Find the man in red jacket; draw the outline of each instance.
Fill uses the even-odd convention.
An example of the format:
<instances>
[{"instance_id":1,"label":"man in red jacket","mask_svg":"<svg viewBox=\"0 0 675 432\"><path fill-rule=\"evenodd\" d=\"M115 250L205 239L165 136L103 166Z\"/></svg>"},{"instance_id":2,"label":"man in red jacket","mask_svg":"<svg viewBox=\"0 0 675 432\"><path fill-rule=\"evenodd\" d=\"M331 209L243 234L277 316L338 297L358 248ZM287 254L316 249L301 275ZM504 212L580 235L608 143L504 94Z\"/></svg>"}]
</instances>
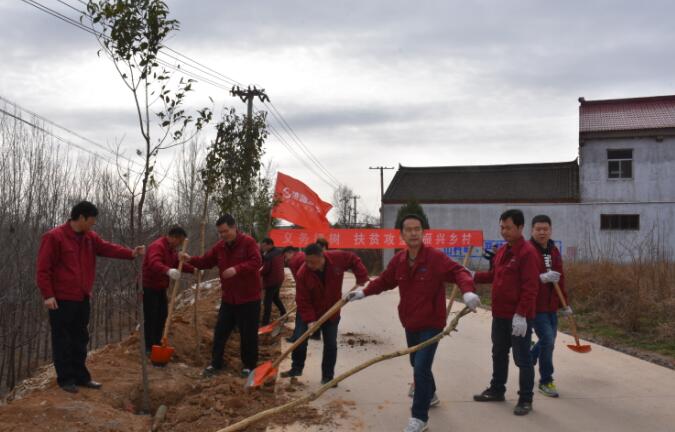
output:
<instances>
[{"instance_id":1,"label":"man in red jacket","mask_svg":"<svg viewBox=\"0 0 675 432\"><path fill-rule=\"evenodd\" d=\"M492 342L493 376L489 387L480 394L474 396L474 400L479 402L504 401L508 371L509 351L512 348L514 360L520 371L519 386L519 399L514 411L514 415L527 415L532 409L534 378L534 370L530 353L532 326L535 315L537 295L539 290L539 270L537 264L538 259L536 251L532 245L523 238L524 216L521 210L513 209L505 212L500 216L500 225L501 235L507 243L498 249L493 261L494 267L489 272L476 272L474 278L477 283L492 283Z\"/></svg>"},{"instance_id":2,"label":"man in red jacket","mask_svg":"<svg viewBox=\"0 0 675 432\"><path fill-rule=\"evenodd\" d=\"M261 293L260 269L262 261L258 245L253 238L238 231L234 217L225 213L215 222L221 240L202 256L193 257L183 253L178 255L198 269L207 269L217 266L219 270L222 294L222 300L215 328L211 363L204 371L204 376L211 376L223 368L223 356L226 343L232 331L237 327L240 333L240 354L243 365L242 376L247 377L257 364L258 358L258 333Z\"/></svg>"},{"instance_id":3,"label":"man in red jacket","mask_svg":"<svg viewBox=\"0 0 675 432\"><path fill-rule=\"evenodd\" d=\"M563 308L553 284L557 282L567 303L567 294L565 288L562 258L560 252L551 239L552 229L551 218L546 215L537 215L532 220L532 237L531 242L538 254L537 262L540 275L539 293L537 299L536 316L534 322L534 329L539 341L531 348L531 353L534 364L539 362L540 382L538 388L540 392L546 396L553 397L559 397L553 378L553 354L558 322L557 311L560 310L562 316L572 315L572 310L570 306Z\"/></svg>"},{"instance_id":4,"label":"man in red jacket","mask_svg":"<svg viewBox=\"0 0 675 432\"><path fill-rule=\"evenodd\" d=\"M446 283L456 283L461 290L466 305L475 311L480 303L470 273L439 250L423 245L424 229L428 229L427 223L418 215L412 214L406 216L401 220L399 228L407 249L399 252L394 256L383 273L376 279L369 283L365 290L358 290L347 294L347 300L352 301L399 287L400 299L398 310L400 320L405 330L408 347L418 345L442 332L446 324ZM405 432L422 432L428 428L428 413L430 406L439 404L432 369L433 361L438 344L434 343L427 347L410 355L410 363L413 368L415 387L413 395L412 414Z\"/></svg>"},{"instance_id":5,"label":"man in red jacket","mask_svg":"<svg viewBox=\"0 0 675 432\"><path fill-rule=\"evenodd\" d=\"M48 311L51 330L52 352L58 385L64 390L71 393L78 393L78 386L96 389L100 388L101 384L92 380L86 365L87 347L89 339L88 326L90 314L90 300L95 276L96 256L131 260L145 252L144 246L137 246L134 250L102 240L92 229L96 222L98 211L94 204L83 200L72 208L69 221L45 233L42 237L37 260L37 285L44 299L44 304Z\"/></svg>"},{"instance_id":6,"label":"man in red jacket","mask_svg":"<svg viewBox=\"0 0 675 432\"><path fill-rule=\"evenodd\" d=\"M270 238L264 238L261 242L261 248L263 252L263 266L261 271L263 287L265 294L263 302L263 314L262 325L266 325L270 322L272 302L276 305L281 316L287 313L284 305L280 298L280 289L285 277L284 270L284 256L281 250L274 246L274 241Z\"/></svg>"},{"instance_id":7,"label":"man in red jacket","mask_svg":"<svg viewBox=\"0 0 675 432\"><path fill-rule=\"evenodd\" d=\"M354 273L358 285L364 285L368 280L368 272L359 257L351 252L337 250L325 251L318 243L308 245L305 249L306 259L305 264L299 271L297 277L296 295L297 311L301 318L299 334L304 334L311 325L320 318L336 303L342 298L342 284L345 271L350 270ZM337 336L340 313L339 311L321 326L323 341L322 374L321 384L331 381L334 377L334 372L337 356ZM302 376L307 352L307 340L292 353L292 365L291 369L281 374L282 377Z\"/></svg>"},{"instance_id":8,"label":"man in red jacket","mask_svg":"<svg viewBox=\"0 0 675 432\"><path fill-rule=\"evenodd\" d=\"M166 236L162 236L149 245L144 259L142 272L143 280L143 298L145 339L146 353L150 354L152 345L160 345L167 314L167 290L171 280L177 280L181 277L178 270L179 262L177 251L182 245L187 236L186 230L179 226L173 226ZM182 269L183 273L193 273L196 269L185 262Z\"/></svg>"}]
</instances>

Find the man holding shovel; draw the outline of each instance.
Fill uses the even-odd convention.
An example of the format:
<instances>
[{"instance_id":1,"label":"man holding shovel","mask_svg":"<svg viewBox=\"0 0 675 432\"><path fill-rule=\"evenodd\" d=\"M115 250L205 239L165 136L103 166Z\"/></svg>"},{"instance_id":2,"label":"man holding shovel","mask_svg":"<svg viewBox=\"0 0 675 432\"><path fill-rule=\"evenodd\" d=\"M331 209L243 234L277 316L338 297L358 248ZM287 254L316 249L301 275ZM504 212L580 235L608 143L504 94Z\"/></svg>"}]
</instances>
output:
<instances>
[{"instance_id":1,"label":"man holding shovel","mask_svg":"<svg viewBox=\"0 0 675 432\"><path fill-rule=\"evenodd\" d=\"M48 309L51 332L52 352L58 385L64 390L71 393L78 393L78 386L94 389L101 389L101 384L93 380L86 366L87 346L89 339L88 326L90 314L90 301L94 281L97 256L130 260L145 253L145 246L137 246L134 250L101 239L92 229L96 222L99 210L89 201L82 201L72 208L69 221L45 233L42 237L37 260L37 285L44 299L44 305Z\"/></svg>"},{"instance_id":2,"label":"man holding shovel","mask_svg":"<svg viewBox=\"0 0 675 432\"><path fill-rule=\"evenodd\" d=\"M169 230L167 235L162 236L149 245L143 263L142 273L143 277L143 299L146 355L151 353L152 345L160 345L168 310L167 297L167 289L171 281L180 279L178 249L183 243L187 237L186 231L181 226L174 226ZM192 273L197 270L185 262L181 272Z\"/></svg>"},{"instance_id":3,"label":"man holding shovel","mask_svg":"<svg viewBox=\"0 0 675 432\"><path fill-rule=\"evenodd\" d=\"M527 415L532 409L534 378L534 370L530 353L532 327L535 316L537 295L539 291L539 276L538 257L535 248L523 238L524 216L521 210L513 209L502 213L499 224L502 237L507 243L498 249L493 261L494 265L490 272L476 272L474 278L477 283L492 283L492 344L493 376L489 387L480 394L474 396L475 401L481 402L504 401L509 363L509 352L512 348L514 360L520 371L519 386L519 399L514 411L514 415Z\"/></svg>"},{"instance_id":4,"label":"man holding shovel","mask_svg":"<svg viewBox=\"0 0 675 432\"><path fill-rule=\"evenodd\" d=\"M274 241L270 238L264 238L261 242L261 249L263 253L263 266L261 271L263 287L265 292L263 304L263 313L262 326L266 325L270 323L272 303L276 305L281 316L286 315L286 310L284 305L280 298L280 290L284 280L284 257L282 251L274 246Z\"/></svg>"},{"instance_id":5,"label":"man holding shovel","mask_svg":"<svg viewBox=\"0 0 675 432\"><path fill-rule=\"evenodd\" d=\"M305 261L305 253L293 246L288 246L283 249L285 264L290 269L297 286L297 274ZM292 343L303 334L300 331L303 325L302 324L300 314L296 312L295 324L294 331L291 337L285 339L287 342ZM320 340L321 336L321 332L317 332L311 336L311 339ZM327 243L324 249L327 249Z\"/></svg>"},{"instance_id":6,"label":"man holding shovel","mask_svg":"<svg viewBox=\"0 0 675 432\"><path fill-rule=\"evenodd\" d=\"M538 388L540 393L549 397L559 397L553 378L553 353L557 331L558 318L556 313L559 309L562 316L568 316L572 314L571 306L562 307L554 285L558 284L565 299L568 300L564 282L562 258L560 252L551 239L552 229L551 218L546 215L537 215L532 220L532 237L530 241L539 255L537 262L540 274L539 292L537 297L536 310L536 316L534 322L534 329L539 341L531 348L531 353L534 364L539 362L540 382Z\"/></svg>"},{"instance_id":7,"label":"man holding shovel","mask_svg":"<svg viewBox=\"0 0 675 432\"><path fill-rule=\"evenodd\" d=\"M447 317L445 283L456 283L462 292L465 304L474 311L480 303L479 297L474 293L475 289L470 273L462 266L453 261L442 251L423 245L424 229L429 229L424 220L417 215L411 214L404 217L399 228L407 249L399 252L394 256L383 273L363 290L357 290L347 294L347 301L353 301L399 287L400 303L398 308L400 320L405 330L408 347L414 346L434 337L444 329ZM414 373L415 390L413 396L412 415L404 432L422 432L428 429L428 408L439 403L432 368L433 361L438 344L435 343L409 356Z\"/></svg>"},{"instance_id":8,"label":"man holding shovel","mask_svg":"<svg viewBox=\"0 0 675 432\"><path fill-rule=\"evenodd\" d=\"M296 280L296 293L297 313L301 316L300 327L297 331L300 335L306 332L310 326L332 308L342 297L342 284L345 271L350 270L354 273L358 285L363 285L369 280L367 270L358 256L351 252L337 250L325 251L321 245L316 243L308 245L305 249L305 264L299 270ZM339 311L321 326L323 340L322 375L321 383L325 384L334 378L334 372L337 356L337 335L340 316ZM282 377L294 377L302 375L307 353L307 340L292 352L292 365L291 369L281 374Z\"/></svg>"},{"instance_id":9,"label":"man holding shovel","mask_svg":"<svg viewBox=\"0 0 675 432\"><path fill-rule=\"evenodd\" d=\"M225 213L215 222L221 240L202 256L192 257L181 252L179 256L198 269L207 269L217 266L219 270L222 294L222 300L215 328L211 363L204 371L204 376L212 376L223 368L223 357L226 343L235 326L240 330L240 355L244 367L240 373L245 377L256 367L258 358L258 330L261 294L260 268L262 264L261 255L256 241L251 237L238 231L234 217Z\"/></svg>"}]
</instances>

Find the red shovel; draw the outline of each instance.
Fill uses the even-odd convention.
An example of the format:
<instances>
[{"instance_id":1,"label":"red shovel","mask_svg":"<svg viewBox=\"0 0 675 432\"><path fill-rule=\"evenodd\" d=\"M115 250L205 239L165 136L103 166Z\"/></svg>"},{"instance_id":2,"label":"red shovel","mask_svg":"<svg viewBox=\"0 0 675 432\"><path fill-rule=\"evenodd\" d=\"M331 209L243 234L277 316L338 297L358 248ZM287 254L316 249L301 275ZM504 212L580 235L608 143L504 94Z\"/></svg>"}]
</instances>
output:
<instances>
[{"instance_id":1,"label":"red shovel","mask_svg":"<svg viewBox=\"0 0 675 432\"><path fill-rule=\"evenodd\" d=\"M276 320L269 324L259 328L258 335L264 335L269 334L273 337L276 337L281 331L288 318L292 313L296 311L297 305L293 305L287 312L287 313L280 317Z\"/></svg>"},{"instance_id":2,"label":"red shovel","mask_svg":"<svg viewBox=\"0 0 675 432\"><path fill-rule=\"evenodd\" d=\"M155 365L165 365L169 363L175 350L173 347L168 346L168 335L172 318L174 307L177 289L180 279L180 278L174 281L172 289L167 318L165 322L163 336L161 341L161 345L153 345L150 358L152 363ZM183 243L182 252L185 252L188 244L188 239L186 238ZM182 273L183 261L181 260L178 267L178 271Z\"/></svg>"},{"instance_id":3,"label":"red shovel","mask_svg":"<svg viewBox=\"0 0 675 432\"><path fill-rule=\"evenodd\" d=\"M577 328L575 319L572 315L568 315L568 318L573 336L575 339L576 345L567 345L568 348L578 353L587 353L591 351L591 345L581 345L579 339L577 332ZM568 307L558 283L554 283L555 289L564 308Z\"/></svg>"},{"instance_id":4,"label":"red shovel","mask_svg":"<svg viewBox=\"0 0 675 432\"><path fill-rule=\"evenodd\" d=\"M259 387L263 385L268 381L275 378L278 372L278 368L280 364L285 358L305 341L327 321L335 315L347 302L345 295L336 303L299 338L285 351L275 360L266 362L257 367L250 373L244 388L250 388ZM349 292L353 291L358 285L355 285Z\"/></svg>"}]
</instances>

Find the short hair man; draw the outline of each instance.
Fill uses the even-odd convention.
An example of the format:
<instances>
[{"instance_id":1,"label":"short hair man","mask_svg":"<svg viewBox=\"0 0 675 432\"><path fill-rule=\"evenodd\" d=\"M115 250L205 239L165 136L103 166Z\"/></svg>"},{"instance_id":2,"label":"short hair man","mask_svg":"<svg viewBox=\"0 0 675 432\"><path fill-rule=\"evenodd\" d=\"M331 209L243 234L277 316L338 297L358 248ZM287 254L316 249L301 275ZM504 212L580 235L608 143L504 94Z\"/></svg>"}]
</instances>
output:
<instances>
[{"instance_id":1,"label":"short hair man","mask_svg":"<svg viewBox=\"0 0 675 432\"><path fill-rule=\"evenodd\" d=\"M280 315L286 314L286 309L280 298L280 290L284 280L284 256L281 250L275 247L274 242L271 238L264 238L261 242L261 249L263 253L263 266L261 271L263 286L265 293L263 303L263 314L262 325L269 324L271 316L271 308L273 302L279 310Z\"/></svg>"},{"instance_id":2,"label":"short hair man","mask_svg":"<svg viewBox=\"0 0 675 432\"><path fill-rule=\"evenodd\" d=\"M146 353L150 354L152 345L160 345L167 314L168 305L167 298L167 290L171 281L180 279L178 251L187 237L186 231L181 226L172 226L165 235L161 236L149 245L143 263L142 273L143 287L144 327ZM185 262L181 270L185 273L193 273L196 269Z\"/></svg>"},{"instance_id":3,"label":"short hair man","mask_svg":"<svg viewBox=\"0 0 675 432\"><path fill-rule=\"evenodd\" d=\"M364 285L368 280L368 272L358 256L352 252L337 250L324 251L320 244L312 243L305 248L305 263L298 272L297 279L296 294L297 312L301 318L298 333L303 334L335 304L341 299L343 278L346 271L350 270L354 273L358 285ZM323 340L322 385L334 379L334 372L337 356L337 336L340 313L339 311L320 327ZM307 340L292 352L292 365L290 370L282 373L282 377L302 376L307 352Z\"/></svg>"},{"instance_id":4,"label":"short hair man","mask_svg":"<svg viewBox=\"0 0 675 432\"><path fill-rule=\"evenodd\" d=\"M202 256L191 257L182 253L178 255L198 269L207 269L217 266L220 273L222 296L217 322L215 326L211 363L204 371L204 376L212 376L223 368L223 358L225 346L233 329L238 326L240 334L240 353L243 366L241 375L246 378L257 365L258 355L258 333L261 293L260 268L262 264L261 255L256 241L251 237L238 231L234 217L226 213L215 222L221 240Z\"/></svg>"},{"instance_id":5,"label":"short hair man","mask_svg":"<svg viewBox=\"0 0 675 432\"><path fill-rule=\"evenodd\" d=\"M421 217L412 214L402 217L400 224L401 237L408 247L394 256L383 273L369 284L365 290L359 290L348 294L347 299L352 301L398 287L400 296L399 317L405 330L407 345L411 347L434 337L443 331L447 320L445 283L457 283L463 294L466 305L475 310L480 303L470 273L462 266L456 263L441 251L424 245L424 229L429 228ZM434 357L438 344L434 343L425 348L410 355L410 362L413 368L414 384L412 415L404 432L422 432L428 428L428 408L439 403L432 368Z\"/></svg>"},{"instance_id":6,"label":"short hair man","mask_svg":"<svg viewBox=\"0 0 675 432\"><path fill-rule=\"evenodd\" d=\"M532 409L534 370L530 353L532 325L535 315L537 294L539 290L539 270L537 264L538 257L534 247L523 238L524 218L522 211L515 209L504 211L499 219L501 234L506 243L498 249L493 261L494 265L490 272L475 272L475 281L479 283L492 283L492 349L493 373L490 386L480 394L474 396L474 400L479 402L504 401L508 371L509 352L512 348L514 360L520 371L520 382L519 399L514 411L514 415L527 415Z\"/></svg>"},{"instance_id":7,"label":"short hair man","mask_svg":"<svg viewBox=\"0 0 675 432\"><path fill-rule=\"evenodd\" d=\"M92 202L82 201L72 208L70 218L67 222L45 233L42 237L37 260L37 285L44 299L44 305L48 309L51 331L52 353L58 384L63 390L72 393L78 393L78 386L95 389L99 389L101 384L93 380L86 366L87 348L89 339L88 326L90 314L90 299L96 272L96 256L130 260L145 253L145 247L141 246L131 249L103 240L92 229L97 222L98 210Z\"/></svg>"},{"instance_id":8,"label":"short hair man","mask_svg":"<svg viewBox=\"0 0 675 432\"><path fill-rule=\"evenodd\" d=\"M531 242L538 254L539 277L540 281L536 307L536 316L534 322L534 330L539 340L531 349L532 358L535 364L539 361L540 382L538 386L539 392L546 396L553 397L559 396L553 377L553 355L558 323L557 311L559 310L564 317L573 314L570 306L563 308L556 291L554 284L558 284L564 297L567 302L567 294L565 289L562 258L560 252L551 238L552 234L552 223L550 217L546 215L537 215L532 220Z\"/></svg>"}]
</instances>

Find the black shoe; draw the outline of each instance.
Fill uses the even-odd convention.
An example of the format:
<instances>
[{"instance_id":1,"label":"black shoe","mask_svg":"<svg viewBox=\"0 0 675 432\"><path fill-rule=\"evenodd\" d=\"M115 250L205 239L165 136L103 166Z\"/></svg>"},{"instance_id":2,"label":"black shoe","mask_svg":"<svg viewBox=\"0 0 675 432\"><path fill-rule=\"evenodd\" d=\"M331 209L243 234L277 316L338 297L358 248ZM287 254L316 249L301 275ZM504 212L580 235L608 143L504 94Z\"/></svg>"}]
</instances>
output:
<instances>
[{"instance_id":1,"label":"black shoe","mask_svg":"<svg viewBox=\"0 0 675 432\"><path fill-rule=\"evenodd\" d=\"M202 377L207 378L209 378L221 372L221 369L215 367L211 365L209 365L204 369L202 373Z\"/></svg>"},{"instance_id":2,"label":"black shoe","mask_svg":"<svg viewBox=\"0 0 675 432\"><path fill-rule=\"evenodd\" d=\"M532 403L530 402L520 402L520 400L514 409L514 415L521 416L523 416L529 414L532 410Z\"/></svg>"},{"instance_id":3,"label":"black shoe","mask_svg":"<svg viewBox=\"0 0 675 432\"><path fill-rule=\"evenodd\" d=\"M79 392L77 385L73 384L65 384L60 386L61 389L67 392L75 394Z\"/></svg>"},{"instance_id":4,"label":"black shoe","mask_svg":"<svg viewBox=\"0 0 675 432\"><path fill-rule=\"evenodd\" d=\"M101 389L102 385L101 383L91 380L85 383L77 384L81 387L98 390L99 389Z\"/></svg>"},{"instance_id":5,"label":"black shoe","mask_svg":"<svg viewBox=\"0 0 675 432\"><path fill-rule=\"evenodd\" d=\"M291 344L295 342L295 338L291 337L289 337L285 338L285 339L287 343L291 343Z\"/></svg>"},{"instance_id":6,"label":"black shoe","mask_svg":"<svg viewBox=\"0 0 675 432\"><path fill-rule=\"evenodd\" d=\"M324 385L328 383L334 379L332 378L322 378L321 383L321 385ZM338 384L336 383L330 388L334 388L338 387Z\"/></svg>"},{"instance_id":7,"label":"black shoe","mask_svg":"<svg viewBox=\"0 0 675 432\"><path fill-rule=\"evenodd\" d=\"M302 376L302 370L291 368L290 370L283 372L281 372L280 376L283 378L295 377Z\"/></svg>"},{"instance_id":8,"label":"black shoe","mask_svg":"<svg viewBox=\"0 0 675 432\"><path fill-rule=\"evenodd\" d=\"M488 388L480 394L474 396L474 401L481 402L486 402L503 401L505 400L504 393L500 393L490 388Z\"/></svg>"}]
</instances>

